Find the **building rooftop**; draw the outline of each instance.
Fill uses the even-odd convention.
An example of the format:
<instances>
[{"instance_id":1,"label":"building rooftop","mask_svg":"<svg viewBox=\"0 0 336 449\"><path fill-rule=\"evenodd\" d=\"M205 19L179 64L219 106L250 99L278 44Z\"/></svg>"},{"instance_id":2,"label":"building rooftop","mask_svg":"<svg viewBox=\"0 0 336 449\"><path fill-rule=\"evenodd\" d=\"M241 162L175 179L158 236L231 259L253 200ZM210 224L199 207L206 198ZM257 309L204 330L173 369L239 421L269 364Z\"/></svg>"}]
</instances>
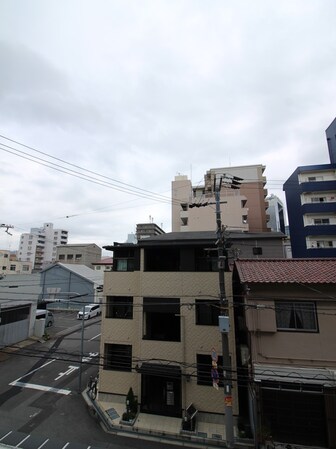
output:
<instances>
[{"instance_id":1,"label":"building rooftop","mask_svg":"<svg viewBox=\"0 0 336 449\"><path fill-rule=\"evenodd\" d=\"M234 262L241 281L248 283L293 283L316 284L336 284L336 258L324 259L242 259Z\"/></svg>"},{"instance_id":2,"label":"building rooftop","mask_svg":"<svg viewBox=\"0 0 336 449\"><path fill-rule=\"evenodd\" d=\"M99 271L94 270L90 268L85 265L79 264L65 264L58 262L57 263L49 266L45 269L41 271L44 272L56 266L59 266L64 268L86 279L98 284L103 284L103 273Z\"/></svg>"},{"instance_id":3,"label":"building rooftop","mask_svg":"<svg viewBox=\"0 0 336 449\"><path fill-rule=\"evenodd\" d=\"M115 242L111 245L104 246L103 248L109 251L113 251L114 249L141 246L139 247L150 246L168 246L176 245L174 246L186 245L186 246L205 243L216 247L217 235L216 231L191 231L189 232L171 232L158 235L141 240L137 244L127 243L121 243ZM286 235L281 232L262 232L258 233L252 232L234 232L228 231L227 238L234 241L245 240L253 240L278 239L286 238Z\"/></svg>"}]
</instances>

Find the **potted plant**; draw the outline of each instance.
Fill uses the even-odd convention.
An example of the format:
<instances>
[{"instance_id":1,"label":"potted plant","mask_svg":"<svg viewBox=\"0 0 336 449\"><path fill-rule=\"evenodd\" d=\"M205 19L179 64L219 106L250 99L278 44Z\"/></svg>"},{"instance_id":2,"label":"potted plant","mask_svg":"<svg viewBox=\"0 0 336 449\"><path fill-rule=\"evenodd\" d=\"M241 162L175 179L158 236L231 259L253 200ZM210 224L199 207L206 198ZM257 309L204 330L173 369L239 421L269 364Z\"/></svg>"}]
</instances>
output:
<instances>
[{"instance_id":1,"label":"potted plant","mask_svg":"<svg viewBox=\"0 0 336 449\"><path fill-rule=\"evenodd\" d=\"M135 420L138 410L138 403L131 386L126 397L126 412L123 413L122 417L122 421L128 424L133 424Z\"/></svg>"}]
</instances>

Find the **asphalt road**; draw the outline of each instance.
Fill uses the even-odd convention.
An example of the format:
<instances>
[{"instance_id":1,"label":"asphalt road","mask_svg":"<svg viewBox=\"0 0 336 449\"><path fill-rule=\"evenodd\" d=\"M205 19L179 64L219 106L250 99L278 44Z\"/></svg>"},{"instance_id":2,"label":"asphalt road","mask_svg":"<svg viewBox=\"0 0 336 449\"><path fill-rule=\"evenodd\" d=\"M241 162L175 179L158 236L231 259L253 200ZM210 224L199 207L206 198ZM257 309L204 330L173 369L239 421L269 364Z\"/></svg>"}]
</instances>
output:
<instances>
[{"instance_id":1,"label":"asphalt road","mask_svg":"<svg viewBox=\"0 0 336 449\"><path fill-rule=\"evenodd\" d=\"M128 448L165 449L173 447L164 443L145 441L106 433L97 421L90 415L86 404L79 392L80 348L82 336L80 321L76 321L76 314L58 311L55 315L55 326L47 329L51 340L38 342L0 358L0 443L6 444L26 449L64 449L96 447L115 449ZM83 341L84 349L84 362L82 366L81 389L84 389L90 376L94 376L98 370L98 359L100 335L100 317L85 322L85 328Z\"/></svg>"}]
</instances>

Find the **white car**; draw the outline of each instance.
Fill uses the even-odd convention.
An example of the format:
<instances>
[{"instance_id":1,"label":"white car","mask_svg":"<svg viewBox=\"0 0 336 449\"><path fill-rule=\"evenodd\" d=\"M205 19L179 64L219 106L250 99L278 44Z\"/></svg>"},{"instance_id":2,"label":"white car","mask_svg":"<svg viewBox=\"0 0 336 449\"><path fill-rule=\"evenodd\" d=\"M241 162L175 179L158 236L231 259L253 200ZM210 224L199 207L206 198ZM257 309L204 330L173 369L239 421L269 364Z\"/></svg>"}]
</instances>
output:
<instances>
[{"instance_id":1,"label":"white car","mask_svg":"<svg viewBox=\"0 0 336 449\"><path fill-rule=\"evenodd\" d=\"M98 316L101 314L101 308L100 304L90 304L86 306L85 305L84 314L84 319L87 320L93 317ZM77 319L82 319L83 317L83 310L80 310L77 315Z\"/></svg>"}]
</instances>

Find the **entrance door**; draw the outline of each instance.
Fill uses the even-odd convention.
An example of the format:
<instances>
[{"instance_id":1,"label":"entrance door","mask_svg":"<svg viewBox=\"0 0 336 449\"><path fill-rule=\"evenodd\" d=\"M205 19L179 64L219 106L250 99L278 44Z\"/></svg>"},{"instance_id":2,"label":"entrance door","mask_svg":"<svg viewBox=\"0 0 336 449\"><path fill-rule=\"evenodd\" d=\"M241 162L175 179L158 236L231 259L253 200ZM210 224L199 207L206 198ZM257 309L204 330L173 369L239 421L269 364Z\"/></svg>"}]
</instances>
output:
<instances>
[{"instance_id":1,"label":"entrance door","mask_svg":"<svg viewBox=\"0 0 336 449\"><path fill-rule=\"evenodd\" d=\"M144 363L140 371L142 373L141 406L141 412L177 417L181 417L182 412L181 407L181 372L179 367L168 365L149 364Z\"/></svg>"}]
</instances>

